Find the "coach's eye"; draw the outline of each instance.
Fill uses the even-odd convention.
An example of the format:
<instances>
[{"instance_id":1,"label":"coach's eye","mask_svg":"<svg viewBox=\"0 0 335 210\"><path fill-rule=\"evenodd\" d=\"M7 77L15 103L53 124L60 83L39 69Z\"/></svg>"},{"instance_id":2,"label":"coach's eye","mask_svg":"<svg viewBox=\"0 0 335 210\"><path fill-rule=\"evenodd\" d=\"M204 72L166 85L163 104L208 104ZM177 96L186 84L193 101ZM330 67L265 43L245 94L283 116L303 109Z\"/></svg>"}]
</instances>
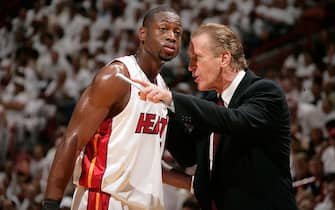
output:
<instances>
[{"instance_id":1,"label":"coach's eye","mask_svg":"<svg viewBox=\"0 0 335 210\"><path fill-rule=\"evenodd\" d=\"M174 33L177 37L181 36L181 32L179 31L174 31Z\"/></svg>"},{"instance_id":2,"label":"coach's eye","mask_svg":"<svg viewBox=\"0 0 335 210\"><path fill-rule=\"evenodd\" d=\"M160 27L159 30L163 32L166 32L167 30L167 28L165 27Z\"/></svg>"}]
</instances>

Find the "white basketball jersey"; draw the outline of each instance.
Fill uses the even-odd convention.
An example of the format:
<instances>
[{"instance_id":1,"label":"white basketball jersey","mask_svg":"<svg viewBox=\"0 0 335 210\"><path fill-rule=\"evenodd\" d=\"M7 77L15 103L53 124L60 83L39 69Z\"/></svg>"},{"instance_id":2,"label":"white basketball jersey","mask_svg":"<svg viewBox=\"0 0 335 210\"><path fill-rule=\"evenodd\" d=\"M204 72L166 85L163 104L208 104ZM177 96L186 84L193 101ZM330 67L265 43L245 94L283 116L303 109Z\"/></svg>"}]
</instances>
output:
<instances>
[{"instance_id":1,"label":"white basketball jersey","mask_svg":"<svg viewBox=\"0 0 335 210\"><path fill-rule=\"evenodd\" d=\"M93 191L106 193L135 209L163 209L162 175L161 172L161 158L164 146L168 120L167 113L167 108L162 104L156 104L141 100L138 95L138 91L135 87L131 87L131 93L129 101L123 111L111 119L105 120L85 148L77 162L74 174L74 182ZM129 72L131 78L135 78L140 80L149 81L146 76L137 63L134 56L126 56L111 61L119 61L125 64ZM167 88L161 76L157 75L157 85L163 88Z\"/></svg>"}]
</instances>

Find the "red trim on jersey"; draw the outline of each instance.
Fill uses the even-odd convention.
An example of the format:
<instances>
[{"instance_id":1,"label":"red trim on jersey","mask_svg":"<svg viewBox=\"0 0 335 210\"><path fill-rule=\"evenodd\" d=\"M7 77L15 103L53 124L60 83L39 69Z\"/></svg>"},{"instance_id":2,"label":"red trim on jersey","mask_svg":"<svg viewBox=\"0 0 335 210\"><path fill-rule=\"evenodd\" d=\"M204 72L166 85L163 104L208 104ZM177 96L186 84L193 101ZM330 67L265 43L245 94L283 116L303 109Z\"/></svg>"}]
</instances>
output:
<instances>
[{"instance_id":1,"label":"red trim on jersey","mask_svg":"<svg viewBox=\"0 0 335 210\"><path fill-rule=\"evenodd\" d=\"M107 153L107 149L109 138L111 134L112 128L112 119L108 119L103 121L95 134L91 139L86 146L83 159L82 166L82 171L81 176L79 180L79 184L87 188L99 190L101 189L102 178L106 168Z\"/></svg>"},{"instance_id":2,"label":"red trim on jersey","mask_svg":"<svg viewBox=\"0 0 335 210\"><path fill-rule=\"evenodd\" d=\"M108 210L110 195L106 193L89 190L88 195L88 201L87 210Z\"/></svg>"}]
</instances>

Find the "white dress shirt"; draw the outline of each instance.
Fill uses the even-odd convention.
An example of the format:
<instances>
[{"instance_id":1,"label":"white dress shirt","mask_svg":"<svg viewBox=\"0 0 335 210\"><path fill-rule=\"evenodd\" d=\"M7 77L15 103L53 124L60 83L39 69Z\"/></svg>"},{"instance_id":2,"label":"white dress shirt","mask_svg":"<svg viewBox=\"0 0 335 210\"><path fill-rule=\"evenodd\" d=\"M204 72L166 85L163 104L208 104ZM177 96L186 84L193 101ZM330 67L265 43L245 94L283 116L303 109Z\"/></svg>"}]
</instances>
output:
<instances>
[{"instance_id":1,"label":"white dress shirt","mask_svg":"<svg viewBox=\"0 0 335 210\"><path fill-rule=\"evenodd\" d=\"M246 71L240 70L237 75L232 82L221 94L221 99L223 100L225 108L226 106L227 108L229 104L233 95L241 81L246 73L244 72Z\"/></svg>"},{"instance_id":2,"label":"white dress shirt","mask_svg":"<svg viewBox=\"0 0 335 210\"><path fill-rule=\"evenodd\" d=\"M221 98L223 102L225 107L228 107L229 104L233 95L241 81L246 73L244 72L246 71L240 70L237 75L232 82L221 94ZM212 168L214 157L214 131L210 136L210 143L209 154L210 166L210 170L211 172Z\"/></svg>"}]
</instances>

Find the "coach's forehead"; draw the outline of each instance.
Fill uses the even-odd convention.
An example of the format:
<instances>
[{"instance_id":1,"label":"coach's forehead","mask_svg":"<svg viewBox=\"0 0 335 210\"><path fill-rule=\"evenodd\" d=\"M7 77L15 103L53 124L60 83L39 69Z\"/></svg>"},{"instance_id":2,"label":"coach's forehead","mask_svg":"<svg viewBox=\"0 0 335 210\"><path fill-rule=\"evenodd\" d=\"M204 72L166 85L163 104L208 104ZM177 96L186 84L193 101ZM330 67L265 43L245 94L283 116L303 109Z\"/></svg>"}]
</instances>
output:
<instances>
[{"instance_id":1,"label":"coach's forehead","mask_svg":"<svg viewBox=\"0 0 335 210\"><path fill-rule=\"evenodd\" d=\"M161 11L159 12L155 14L154 13L153 21L158 22L163 22L178 23L176 24L182 25L181 20L181 18L176 14L172 12L168 11Z\"/></svg>"}]
</instances>

